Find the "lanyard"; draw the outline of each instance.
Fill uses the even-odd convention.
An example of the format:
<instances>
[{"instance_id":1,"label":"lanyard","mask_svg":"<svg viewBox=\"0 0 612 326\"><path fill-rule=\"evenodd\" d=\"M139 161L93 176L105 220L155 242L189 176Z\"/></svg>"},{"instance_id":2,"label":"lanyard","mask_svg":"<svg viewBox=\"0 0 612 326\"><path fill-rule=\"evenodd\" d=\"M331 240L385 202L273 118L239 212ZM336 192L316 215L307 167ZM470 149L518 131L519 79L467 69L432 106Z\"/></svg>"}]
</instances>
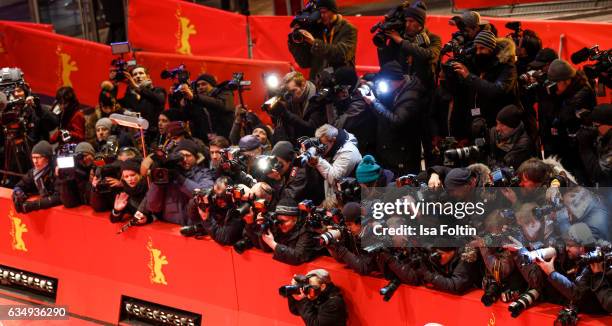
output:
<instances>
[{"instance_id":1,"label":"lanyard","mask_svg":"<svg viewBox=\"0 0 612 326\"><path fill-rule=\"evenodd\" d=\"M331 44L333 40L334 37L335 27L333 27L330 34L330 38L328 42L327 37L327 33L323 33L323 37L325 45L326 44Z\"/></svg>"}]
</instances>

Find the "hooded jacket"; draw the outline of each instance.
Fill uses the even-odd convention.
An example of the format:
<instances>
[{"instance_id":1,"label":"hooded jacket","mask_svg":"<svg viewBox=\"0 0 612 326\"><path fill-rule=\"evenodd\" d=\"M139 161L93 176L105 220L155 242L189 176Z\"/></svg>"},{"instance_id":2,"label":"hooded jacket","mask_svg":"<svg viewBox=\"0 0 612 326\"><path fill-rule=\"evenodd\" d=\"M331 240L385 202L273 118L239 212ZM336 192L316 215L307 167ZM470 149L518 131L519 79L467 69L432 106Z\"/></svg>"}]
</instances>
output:
<instances>
[{"instance_id":1,"label":"hooded jacket","mask_svg":"<svg viewBox=\"0 0 612 326\"><path fill-rule=\"evenodd\" d=\"M326 158L319 158L316 168L326 181L324 184L325 196L327 198L335 196L334 190L337 181L343 177L346 177L352 174L356 167L362 159L362 157L357 147L357 140L353 135L342 129L339 132L334 145L330 150Z\"/></svg>"}]
</instances>

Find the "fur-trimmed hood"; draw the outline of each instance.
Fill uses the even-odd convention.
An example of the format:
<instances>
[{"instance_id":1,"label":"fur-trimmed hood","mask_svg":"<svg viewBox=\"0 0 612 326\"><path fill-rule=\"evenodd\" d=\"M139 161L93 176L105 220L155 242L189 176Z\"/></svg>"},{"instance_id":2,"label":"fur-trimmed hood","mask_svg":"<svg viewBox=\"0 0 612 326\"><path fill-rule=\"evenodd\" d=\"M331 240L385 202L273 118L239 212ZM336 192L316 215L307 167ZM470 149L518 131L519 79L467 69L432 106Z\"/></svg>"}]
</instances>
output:
<instances>
[{"instance_id":1,"label":"fur-trimmed hood","mask_svg":"<svg viewBox=\"0 0 612 326\"><path fill-rule=\"evenodd\" d=\"M577 184L575 177L568 171L563 167L561 163L559 158L556 156L549 156L551 157L547 157L542 161L545 163L549 165L553 168L555 174L558 175L562 174L566 176L572 183Z\"/></svg>"},{"instance_id":2,"label":"fur-trimmed hood","mask_svg":"<svg viewBox=\"0 0 612 326\"><path fill-rule=\"evenodd\" d=\"M516 46L512 39L503 37L505 38L496 38L497 46L497 57L500 63L514 63L517 61L516 50Z\"/></svg>"}]
</instances>

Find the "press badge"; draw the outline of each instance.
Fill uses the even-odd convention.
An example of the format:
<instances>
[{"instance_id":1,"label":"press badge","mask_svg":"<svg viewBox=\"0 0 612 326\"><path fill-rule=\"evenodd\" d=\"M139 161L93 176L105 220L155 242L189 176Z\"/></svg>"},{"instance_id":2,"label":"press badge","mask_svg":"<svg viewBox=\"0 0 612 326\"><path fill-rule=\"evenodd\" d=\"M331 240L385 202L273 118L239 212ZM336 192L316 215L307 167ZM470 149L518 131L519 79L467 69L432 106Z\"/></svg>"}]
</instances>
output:
<instances>
[{"instance_id":1,"label":"press badge","mask_svg":"<svg viewBox=\"0 0 612 326\"><path fill-rule=\"evenodd\" d=\"M478 116L482 115L481 114L480 108L476 107L478 108L475 108L471 109L471 114L473 117Z\"/></svg>"},{"instance_id":2,"label":"press badge","mask_svg":"<svg viewBox=\"0 0 612 326\"><path fill-rule=\"evenodd\" d=\"M557 128L551 128L551 135L556 136L558 136L558 132Z\"/></svg>"}]
</instances>

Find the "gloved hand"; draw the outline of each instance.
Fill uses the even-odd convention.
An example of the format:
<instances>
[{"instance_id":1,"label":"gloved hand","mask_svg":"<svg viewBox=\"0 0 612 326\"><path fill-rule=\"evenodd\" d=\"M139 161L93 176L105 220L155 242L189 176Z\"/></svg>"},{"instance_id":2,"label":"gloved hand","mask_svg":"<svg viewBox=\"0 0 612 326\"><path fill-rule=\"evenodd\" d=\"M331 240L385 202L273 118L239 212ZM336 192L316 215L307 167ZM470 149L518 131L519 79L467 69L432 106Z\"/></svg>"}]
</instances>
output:
<instances>
[{"instance_id":1,"label":"gloved hand","mask_svg":"<svg viewBox=\"0 0 612 326\"><path fill-rule=\"evenodd\" d=\"M27 213L41 209L40 204L40 200L35 200L33 201L27 201L22 204L22 209L23 213Z\"/></svg>"},{"instance_id":2,"label":"gloved hand","mask_svg":"<svg viewBox=\"0 0 612 326\"><path fill-rule=\"evenodd\" d=\"M23 209L22 204L27 200L27 196L22 190L17 188L13 191L12 198L16 211L23 214L22 207Z\"/></svg>"}]
</instances>

